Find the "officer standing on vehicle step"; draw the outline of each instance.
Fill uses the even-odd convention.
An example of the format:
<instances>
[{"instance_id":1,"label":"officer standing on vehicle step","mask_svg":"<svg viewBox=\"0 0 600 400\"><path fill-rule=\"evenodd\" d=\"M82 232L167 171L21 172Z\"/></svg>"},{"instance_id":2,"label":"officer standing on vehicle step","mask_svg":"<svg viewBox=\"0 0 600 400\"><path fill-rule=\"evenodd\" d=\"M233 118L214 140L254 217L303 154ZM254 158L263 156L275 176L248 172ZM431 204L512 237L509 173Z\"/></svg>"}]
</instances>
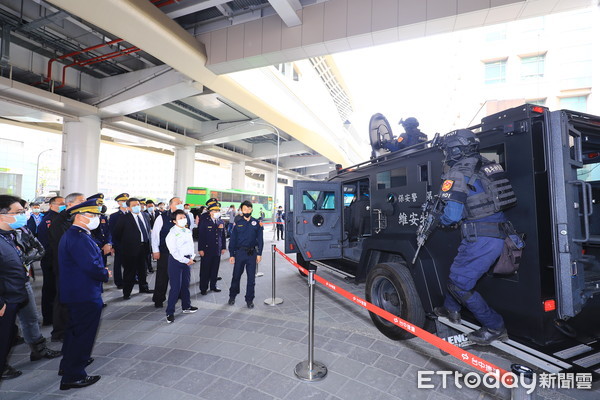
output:
<instances>
[{"instance_id":1,"label":"officer standing on vehicle step","mask_svg":"<svg viewBox=\"0 0 600 400\"><path fill-rule=\"evenodd\" d=\"M478 344L486 345L495 340L507 340L507 334L503 318L487 304L481 295L474 290L477 281L489 270L501 253L504 245L506 218L502 211L516 205L516 197L501 165L488 160L477 152L479 140L471 130L461 129L445 135L442 147L446 157L445 162L450 168L444 176L440 196L445 205L440 221L444 226L452 226L463 220L461 227L462 239L458 252L451 266L448 282L448 290L443 307L437 307L433 310L438 316L445 317L456 323L460 322L460 310L462 306L467 307L482 325L480 329L469 334L468 339Z\"/></svg>"},{"instance_id":2,"label":"officer standing on vehicle step","mask_svg":"<svg viewBox=\"0 0 600 400\"><path fill-rule=\"evenodd\" d=\"M427 135L422 132L418 129L419 123L417 119L413 117L410 117L405 120L401 120L400 123L403 127L406 133L401 134L397 139L383 143L383 147L392 152L396 151L422 143L426 143L428 139ZM424 147L422 145L418 148Z\"/></svg>"},{"instance_id":3,"label":"officer standing on vehicle step","mask_svg":"<svg viewBox=\"0 0 600 400\"><path fill-rule=\"evenodd\" d=\"M69 313L69 321L64 340L62 351L64 355L60 365L62 376L60 390L85 387L96 383L101 377L87 375L85 368L90 362L90 358L100 321L103 304L101 295L103 282L108 282L109 272L104 266L101 250L91 236L91 232L99 226L100 222L99 217L103 203L102 199L91 199L68 209L73 217L73 224L61 238L58 253L60 265L60 290L59 294L61 303L65 304Z\"/></svg>"},{"instance_id":4,"label":"officer standing on vehicle step","mask_svg":"<svg viewBox=\"0 0 600 400\"><path fill-rule=\"evenodd\" d=\"M216 200L210 199L206 205L209 212L203 215L199 218L198 237L198 250L201 257L199 287L201 294L206 295L210 284L210 290L214 292L222 292L217 286L217 280L221 256L226 250L226 239L225 235L224 222L221 218L220 210L221 206Z\"/></svg>"},{"instance_id":5,"label":"officer standing on vehicle step","mask_svg":"<svg viewBox=\"0 0 600 400\"><path fill-rule=\"evenodd\" d=\"M233 228L229 244L230 259L230 263L234 264L233 275L229 295L229 305L235 305L235 298L240 292L240 279L245 269L247 278L247 285L245 298L248 308L254 308L253 300L255 296L254 293L256 266L262 259L263 243L263 229L259 221L252 217L252 203L248 201L244 201L240 207L243 216L237 220Z\"/></svg>"}]
</instances>

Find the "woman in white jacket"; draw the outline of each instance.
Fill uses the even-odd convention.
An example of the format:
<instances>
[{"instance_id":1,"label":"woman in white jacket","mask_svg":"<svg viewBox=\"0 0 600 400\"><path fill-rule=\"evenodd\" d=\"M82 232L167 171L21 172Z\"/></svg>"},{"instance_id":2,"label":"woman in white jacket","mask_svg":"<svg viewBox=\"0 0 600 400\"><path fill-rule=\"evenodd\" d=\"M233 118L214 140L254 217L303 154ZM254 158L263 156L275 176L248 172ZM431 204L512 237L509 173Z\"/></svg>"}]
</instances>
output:
<instances>
[{"instance_id":1,"label":"woman in white jacket","mask_svg":"<svg viewBox=\"0 0 600 400\"><path fill-rule=\"evenodd\" d=\"M171 220L174 225L170 230L165 240L168 249L170 253L168 261L168 271L170 288L168 298L168 302L166 310L167 318L167 323L172 323L174 319L175 305L180 297L182 301L182 307L183 313L194 313L199 309L191 305L189 286L191 273L191 267L194 263L195 249L191 230L186 228L187 222L186 213L182 210L177 210L171 214Z\"/></svg>"}]
</instances>

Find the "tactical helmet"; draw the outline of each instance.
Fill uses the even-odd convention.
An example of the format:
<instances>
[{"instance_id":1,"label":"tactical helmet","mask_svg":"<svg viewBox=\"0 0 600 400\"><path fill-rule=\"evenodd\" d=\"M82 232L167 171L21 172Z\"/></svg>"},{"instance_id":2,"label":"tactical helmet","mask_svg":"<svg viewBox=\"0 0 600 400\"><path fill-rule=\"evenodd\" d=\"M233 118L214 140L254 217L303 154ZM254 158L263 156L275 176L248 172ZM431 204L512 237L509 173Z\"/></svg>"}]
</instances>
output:
<instances>
[{"instance_id":1,"label":"tactical helmet","mask_svg":"<svg viewBox=\"0 0 600 400\"><path fill-rule=\"evenodd\" d=\"M401 120L400 122L405 130L410 129L414 129L418 127L419 125L419 123L417 119L413 117L410 117L405 120Z\"/></svg>"},{"instance_id":2,"label":"tactical helmet","mask_svg":"<svg viewBox=\"0 0 600 400\"><path fill-rule=\"evenodd\" d=\"M478 150L479 140L471 130L465 129L459 129L446 134L441 145L442 150L446 156L446 161L451 160L456 161L477 151Z\"/></svg>"}]
</instances>

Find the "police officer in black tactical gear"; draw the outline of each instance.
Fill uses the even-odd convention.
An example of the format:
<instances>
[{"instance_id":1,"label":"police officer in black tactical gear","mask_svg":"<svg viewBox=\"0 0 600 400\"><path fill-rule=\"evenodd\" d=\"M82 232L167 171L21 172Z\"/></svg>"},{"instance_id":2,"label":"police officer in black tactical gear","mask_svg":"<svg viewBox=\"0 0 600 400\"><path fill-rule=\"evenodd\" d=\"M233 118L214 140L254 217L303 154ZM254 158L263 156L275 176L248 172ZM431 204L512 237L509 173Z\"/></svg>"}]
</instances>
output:
<instances>
[{"instance_id":1,"label":"police officer in black tactical gear","mask_svg":"<svg viewBox=\"0 0 600 400\"><path fill-rule=\"evenodd\" d=\"M516 197L501 165L487 159L479 154L478 149L479 140L471 130L461 129L446 135L442 144L442 149L446 156L445 162L450 168L444 175L440 196L445 205L440 221L443 226L455 226L461 222L462 240L450 269L447 294L443 306L434 308L436 315L449 318L452 322L459 323L461 319L460 311L463 306L469 309L481 324L481 328L468 335L468 339L478 344L486 345L495 340L507 340L507 334L502 317L488 305L480 294L474 290L476 283L490 268L501 254L504 243L506 219L503 211L513 206L516 202Z\"/></svg>"},{"instance_id":2,"label":"police officer in black tactical gear","mask_svg":"<svg viewBox=\"0 0 600 400\"><path fill-rule=\"evenodd\" d=\"M396 151L422 143L424 143L428 141L427 135L423 133L418 129L419 123L417 119L413 117L410 117L405 120L401 120L400 123L406 132L402 134L395 140L388 141L383 143L383 147L392 152Z\"/></svg>"}]
</instances>

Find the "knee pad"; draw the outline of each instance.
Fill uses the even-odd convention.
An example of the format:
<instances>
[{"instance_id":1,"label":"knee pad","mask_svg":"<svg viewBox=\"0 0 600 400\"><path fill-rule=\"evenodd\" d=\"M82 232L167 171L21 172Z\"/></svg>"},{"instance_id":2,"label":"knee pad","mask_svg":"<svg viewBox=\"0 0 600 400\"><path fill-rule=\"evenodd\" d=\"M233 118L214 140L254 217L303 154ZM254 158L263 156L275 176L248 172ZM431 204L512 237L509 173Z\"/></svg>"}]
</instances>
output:
<instances>
[{"instance_id":1,"label":"knee pad","mask_svg":"<svg viewBox=\"0 0 600 400\"><path fill-rule=\"evenodd\" d=\"M450 280L447 285L448 290L449 292L461 305L466 306L467 301L469 300L472 295L473 295L474 291L472 290L467 291L460 288L453 282Z\"/></svg>"}]
</instances>

